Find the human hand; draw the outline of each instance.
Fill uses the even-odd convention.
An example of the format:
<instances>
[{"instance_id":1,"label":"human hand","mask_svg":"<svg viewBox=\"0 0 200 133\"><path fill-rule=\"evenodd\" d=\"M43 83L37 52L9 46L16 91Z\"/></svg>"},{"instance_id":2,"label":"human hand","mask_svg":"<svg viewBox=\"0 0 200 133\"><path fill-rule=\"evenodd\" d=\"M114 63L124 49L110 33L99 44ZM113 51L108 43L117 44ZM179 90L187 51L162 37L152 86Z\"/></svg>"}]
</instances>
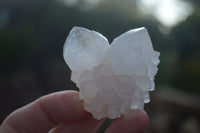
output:
<instances>
[{"instance_id":1,"label":"human hand","mask_svg":"<svg viewBox=\"0 0 200 133\"><path fill-rule=\"evenodd\" d=\"M95 133L98 128L99 128L105 119L97 120L92 117L92 115L84 110L82 101L78 98L79 92L73 91L62 91L64 92L59 92L51 94L44 96L33 102L17 110L8 116L4 121L0 127L0 133L46 133L50 131L52 133ZM145 129L147 125L149 120L147 115L144 111L140 110L133 110L126 116L122 116L121 118L117 119L110 125L106 131L106 133L142 133Z\"/></svg>"}]
</instances>

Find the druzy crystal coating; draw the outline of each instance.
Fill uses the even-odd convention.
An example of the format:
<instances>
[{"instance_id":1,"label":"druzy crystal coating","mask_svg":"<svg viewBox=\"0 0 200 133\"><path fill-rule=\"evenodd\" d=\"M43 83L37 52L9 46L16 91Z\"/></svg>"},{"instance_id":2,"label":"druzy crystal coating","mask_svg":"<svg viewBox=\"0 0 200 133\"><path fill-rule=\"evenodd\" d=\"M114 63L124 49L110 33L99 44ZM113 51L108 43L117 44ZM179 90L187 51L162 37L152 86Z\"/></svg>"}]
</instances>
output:
<instances>
[{"instance_id":1,"label":"druzy crystal coating","mask_svg":"<svg viewBox=\"0 0 200 133\"><path fill-rule=\"evenodd\" d=\"M152 46L151 40L147 30L144 27L131 30L128 31L113 40L113 42L109 45L107 38L95 31L92 31L85 28L79 27L73 27L68 36L65 43L64 48L63 55L65 60L72 72L71 75L71 80L75 82L80 91L79 97L84 101L84 108L93 115L94 118L99 119L109 117L107 118L113 119L121 116L121 114L126 115L130 109L143 109L145 103L150 102L149 91L153 91L155 87L154 82L154 77L156 74L158 69L157 66L159 63L159 57L160 53L154 50Z\"/></svg>"}]
</instances>

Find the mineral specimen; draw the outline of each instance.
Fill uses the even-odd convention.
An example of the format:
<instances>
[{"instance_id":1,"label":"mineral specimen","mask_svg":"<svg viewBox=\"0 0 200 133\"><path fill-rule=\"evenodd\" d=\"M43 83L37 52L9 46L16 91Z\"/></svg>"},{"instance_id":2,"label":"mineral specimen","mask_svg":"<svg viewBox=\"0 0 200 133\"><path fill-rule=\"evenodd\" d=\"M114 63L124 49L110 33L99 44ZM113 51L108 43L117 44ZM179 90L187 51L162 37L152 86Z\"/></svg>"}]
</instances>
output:
<instances>
[{"instance_id":1,"label":"mineral specimen","mask_svg":"<svg viewBox=\"0 0 200 133\"><path fill-rule=\"evenodd\" d=\"M154 90L154 77L156 74L158 69L157 66L159 63L159 57L160 53L155 51L152 46L151 40L147 31L146 28L140 28L131 30L125 33L114 39L110 46L108 40L104 36L99 33L95 31L91 31L87 29L79 27L74 27L70 32L66 40L64 47L64 51L63 55L66 62L70 68L72 72L71 76L71 80L76 83L77 86L80 90L80 99L83 99L84 103L84 107L87 111L92 113L93 117L97 119L105 118L107 117L113 119L121 116L121 114L127 114L130 109L143 109L144 103L148 103L150 101L149 92Z\"/></svg>"}]
</instances>

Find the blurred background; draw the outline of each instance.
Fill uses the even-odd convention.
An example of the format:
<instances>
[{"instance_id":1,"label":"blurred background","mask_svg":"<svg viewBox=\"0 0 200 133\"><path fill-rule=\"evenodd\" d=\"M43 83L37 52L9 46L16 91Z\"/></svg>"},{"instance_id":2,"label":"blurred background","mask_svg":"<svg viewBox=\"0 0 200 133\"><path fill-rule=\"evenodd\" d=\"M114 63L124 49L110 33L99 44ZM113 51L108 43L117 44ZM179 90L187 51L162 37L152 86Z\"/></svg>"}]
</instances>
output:
<instances>
[{"instance_id":1,"label":"blurred background","mask_svg":"<svg viewBox=\"0 0 200 133\"><path fill-rule=\"evenodd\" d=\"M116 37L130 29L141 27L146 27L150 34L155 50L161 51L159 71L156 77L156 91L151 93L152 102L144 106L150 118L150 123L145 133L200 133L200 89L199 85L200 81L200 4L199 0L16 0L0 0L0 123L9 114L14 110L34 100L43 95L58 91L69 89L73 89L77 90L75 84L70 81L70 70L64 61L62 55L64 42L70 30L74 26L80 26L100 32L107 37L110 43Z\"/></svg>"}]
</instances>

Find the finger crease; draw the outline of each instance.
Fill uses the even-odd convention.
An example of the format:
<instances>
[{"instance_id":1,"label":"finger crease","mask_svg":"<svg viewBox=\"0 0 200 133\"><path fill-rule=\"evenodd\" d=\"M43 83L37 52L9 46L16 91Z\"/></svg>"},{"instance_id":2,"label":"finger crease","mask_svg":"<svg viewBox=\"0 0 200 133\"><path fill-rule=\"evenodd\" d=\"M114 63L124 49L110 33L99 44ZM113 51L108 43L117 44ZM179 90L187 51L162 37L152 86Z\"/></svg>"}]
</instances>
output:
<instances>
[{"instance_id":1,"label":"finger crease","mask_svg":"<svg viewBox=\"0 0 200 133\"><path fill-rule=\"evenodd\" d=\"M48 112L48 110L47 112L43 104L42 99L39 99L39 104L41 109L46 116L53 124L57 125L59 122L55 121Z\"/></svg>"},{"instance_id":2,"label":"finger crease","mask_svg":"<svg viewBox=\"0 0 200 133\"><path fill-rule=\"evenodd\" d=\"M22 131L25 133L33 133L27 129L24 127L23 126L21 131L20 128L19 128L14 124L12 123L8 120L5 121L8 126L9 127L15 131L17 132L15 133L22 133Z\"/></svg>"},{"instance_id":3,"label":"finger crease","mask_svg":"<svg viewBox=\"0 0 200 133\"><path fill-rule=\"evenodd\" d=\"M14 127L14 123L13 125L10 121L6 120L5 123L8 127L12 129L18 133L20 133L20 131L15 125Z\"/></svg>"}]
</instances>

